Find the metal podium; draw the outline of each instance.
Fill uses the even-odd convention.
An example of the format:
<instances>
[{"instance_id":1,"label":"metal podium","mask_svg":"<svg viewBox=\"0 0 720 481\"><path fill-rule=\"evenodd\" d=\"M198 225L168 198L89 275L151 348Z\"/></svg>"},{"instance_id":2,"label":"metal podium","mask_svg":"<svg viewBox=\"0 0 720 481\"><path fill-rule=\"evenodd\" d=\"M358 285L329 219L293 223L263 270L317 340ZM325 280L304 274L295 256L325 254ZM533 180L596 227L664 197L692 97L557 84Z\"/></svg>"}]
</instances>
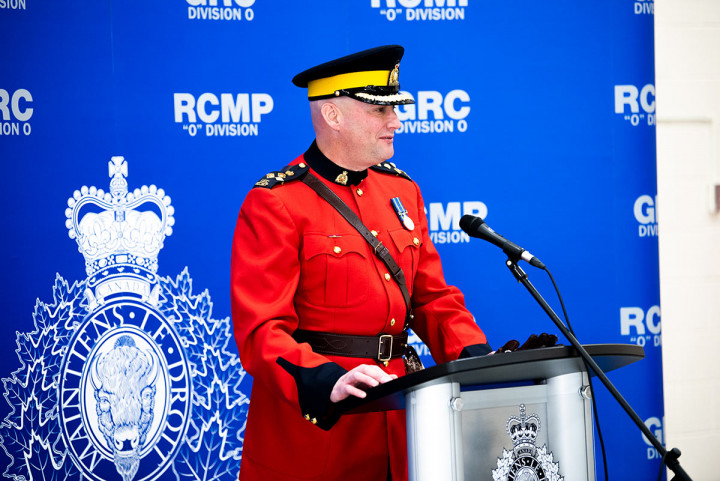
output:
<instances>
[{"instance_id":1,"label":"metal podium","mask_svg":"<svg viewBox=\"0 0 720 481\"><path fill-rule=\"evenodd\" d=\"M593 423L587 371L574 348L559 346L459 360L429 368L370 389L365 399L346 399L340 406L345 413L406 409L409 476L410 481L518 481L544 479L550 481L595 481ZM643 348L635 345L603 344L583 346L605 373L644 358Z\"/></svg>"}]
</instances>

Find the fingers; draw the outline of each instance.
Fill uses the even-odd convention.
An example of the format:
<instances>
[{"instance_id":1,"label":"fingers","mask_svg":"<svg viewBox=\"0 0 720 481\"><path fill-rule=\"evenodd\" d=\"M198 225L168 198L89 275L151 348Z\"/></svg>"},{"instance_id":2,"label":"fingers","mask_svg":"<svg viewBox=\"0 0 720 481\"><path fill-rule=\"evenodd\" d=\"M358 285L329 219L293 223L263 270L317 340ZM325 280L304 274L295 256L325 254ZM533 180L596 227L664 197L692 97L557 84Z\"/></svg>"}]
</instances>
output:
<instances>
[{"instance_id":1,"label":"fingers","mask_svg":"<svg viewBox=\"0 0 720 481\"><path fill-rule=\"evenodd\" d=\"M496 353L501 353L514 351L518 348L520 344L517 340L510 340L504 344L501 348L497 349Z\"/></svg>"},{"instance_id":2,"label":"fingers","mask_svg":"<svg viewBox=\"0 0 720 481\"><path fill-rule=\"evenodd\" d=\"M539 342L540 342L542 346L547 347L554 346L557 342L558 338L555 334L542 333L539 337Z\"/></svg>"},{"instance_id":3,"label":"fingers","mask_svg":"<svg viewBox=\"0 0 720 481\"><path fill-rule=\"evenodd\" d=\"M541 333L540 335L532 334L528 338L522 345L516 340L511 340L506 343L494 353L500 353L535 349L543 347L550 347L555 346L558 340L557 336L553 334Z\"/></svg>"},{"instance_id":4,"label":"fingers","mask_svg":"<svg viewBox=\"0 0 720 481\"><path fill-rule=\"evenodd\" d=\"M332 390L330 398L332 402L337 402L351 396L362 398L366 397L365 389L396 379L397 375L390 375L377 366L363 364L354 368L339 378Z\"/></svg>"},{"instance_id":5,"label":"fingers","mask_svg":"<svg viewBox=\"0 0 720 481\"><path fill-rule=\"evenodd\" d=\"M519 347L518 350L524 350L533 349L539 346L538 341L538 337L535 333L529 336L529 337L522 346Z\"/></svg>"},{"instance_id":6,"label":"fingers","mask_svg":"<svg viewBox=\"0 0 720 481\"><path fill-rule=\"evenodd\" d=\"M374 365L362 364L351 370L348 374L351 374L359 379L366 380L371 379L377 383L373 384L369 384L373 386L378 384L387 382L393 379L391 375L387 373L378 366Z\"/></svg>"},{"instance_id":7,"label":"fingers","mask_svg":"<svg viewBox=\"0 0 720 481\"><path fill-rule=\"evenodd\" d=\"M542 333L539 335L532 334L524 344L518 350L536 349L543 347L551 347L556 344L558 339L556 335L546 333Z\"/></svg>"},{"instance_id":8,"label":"fingers","mask_svg":"<svg viewBox=\"0 0 720 481\"><path fill-rule=\"evenodd\" d=\"M337 387L337 393L335 387L331 395L331 402L337 402L347 398L353 396L360 398L364 398L367 396L366 392L352 385L348 384L344 384Z\"/></svg>"}]
</instances>

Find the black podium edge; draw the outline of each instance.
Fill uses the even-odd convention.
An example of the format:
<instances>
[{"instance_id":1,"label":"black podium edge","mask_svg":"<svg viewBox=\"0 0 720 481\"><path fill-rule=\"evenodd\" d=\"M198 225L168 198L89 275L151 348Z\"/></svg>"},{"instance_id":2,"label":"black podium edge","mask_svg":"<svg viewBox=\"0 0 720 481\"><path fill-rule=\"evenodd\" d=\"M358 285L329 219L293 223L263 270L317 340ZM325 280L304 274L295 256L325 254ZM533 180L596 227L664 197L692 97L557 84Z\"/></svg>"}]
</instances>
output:
<instances>
[{"instance_id":1,"label":"black podium edge","mask_svg":"<svg viewBox=\"0 0 720 481\"><path fill-rule=\"evenodd\" d=\"M513 366L521 364L575 358L581 366L582 361L575 349L570 346L557 346L553 347L511 352L457 360L429 367L421 371L407 375L368 390L366 398L350 397L336 404L337 411L344 414L404 409L406 392L421 386L436 383L449 376L457 376L471 371ZM626 344L592 344L583 346L603 371L608 372L631 364L644 358L644 350L641 346Z\"/></svg>"}]
</instances>

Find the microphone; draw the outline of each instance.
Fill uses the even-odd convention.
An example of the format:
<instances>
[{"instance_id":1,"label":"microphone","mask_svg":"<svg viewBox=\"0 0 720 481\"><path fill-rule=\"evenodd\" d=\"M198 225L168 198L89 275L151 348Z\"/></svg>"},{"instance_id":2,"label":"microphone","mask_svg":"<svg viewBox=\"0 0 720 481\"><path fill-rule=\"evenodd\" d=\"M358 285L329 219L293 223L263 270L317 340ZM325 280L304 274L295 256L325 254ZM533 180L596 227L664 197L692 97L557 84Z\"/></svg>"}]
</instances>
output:
<instances>
[{"instance_id":1,"label":"microphone","mask_svg":"<svg viewBox=\"0 0 720 481\"><path fill-rule=\"evenodd\" d=\"M522 259L529 263L533 266L545 270L545 266L541 261L526 250L511 242L496 232L487 225L482 218L467 214L460 219L459 224L462 230L472 237L483 239L499 247L511 258Z\"/></svg>"}]
</instances>

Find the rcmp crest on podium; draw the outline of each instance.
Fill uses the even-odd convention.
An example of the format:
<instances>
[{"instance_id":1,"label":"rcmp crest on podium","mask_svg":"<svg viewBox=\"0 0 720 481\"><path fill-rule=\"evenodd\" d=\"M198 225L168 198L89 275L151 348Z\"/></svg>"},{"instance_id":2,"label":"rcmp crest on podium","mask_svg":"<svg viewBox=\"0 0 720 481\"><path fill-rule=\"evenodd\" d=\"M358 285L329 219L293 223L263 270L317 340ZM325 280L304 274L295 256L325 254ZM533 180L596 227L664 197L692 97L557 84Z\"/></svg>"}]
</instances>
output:
<instances>
[{"instance_id":1,"label":"rcmp crest on podium","mask_svg":"<svg viewBox=\"0 0 720 481\"><path fill-rule=\"evenodd\" d=\"M249 400L249 381L237 355L227 350L233 344L229 319L212 319L210 293L193 294L187 267L176 279L158 276L158 255L174 224L174 209L164 191L153 186L127 191L128 166L122 157L113 157L109 165L110 191L84 187L68 200L66 227L85 259L87 278L72 285L57 275L51 304L37 301L33 317L35 331L17 334L19 369L3 380L5 397L12 410L0 425L0 446L10 459L3 476L17 480L40 479L142 480L169 479L236 479L242 451L242 440Z\"/></svg>"},{"instance_id":2,"label":"rcmp crest on podium","mask_svg":"<svg viewBox=\"0 0 720 481\"><path fill-rule=\"evenodd\" d=\"M564 481L563 477L559 475L559 468L558 463L553 462L553 452L548 453L546 444L538 448L536 444L537 436L541 426L539 417L535 414L526 416L526 406L522 403L519 407L521 417L511 416L506 423L506 431L512 441L514 446L511 451L503 449L503 456L497 460L497 468L492 471L493 481Z\"/></svg>"}]
</instances>

